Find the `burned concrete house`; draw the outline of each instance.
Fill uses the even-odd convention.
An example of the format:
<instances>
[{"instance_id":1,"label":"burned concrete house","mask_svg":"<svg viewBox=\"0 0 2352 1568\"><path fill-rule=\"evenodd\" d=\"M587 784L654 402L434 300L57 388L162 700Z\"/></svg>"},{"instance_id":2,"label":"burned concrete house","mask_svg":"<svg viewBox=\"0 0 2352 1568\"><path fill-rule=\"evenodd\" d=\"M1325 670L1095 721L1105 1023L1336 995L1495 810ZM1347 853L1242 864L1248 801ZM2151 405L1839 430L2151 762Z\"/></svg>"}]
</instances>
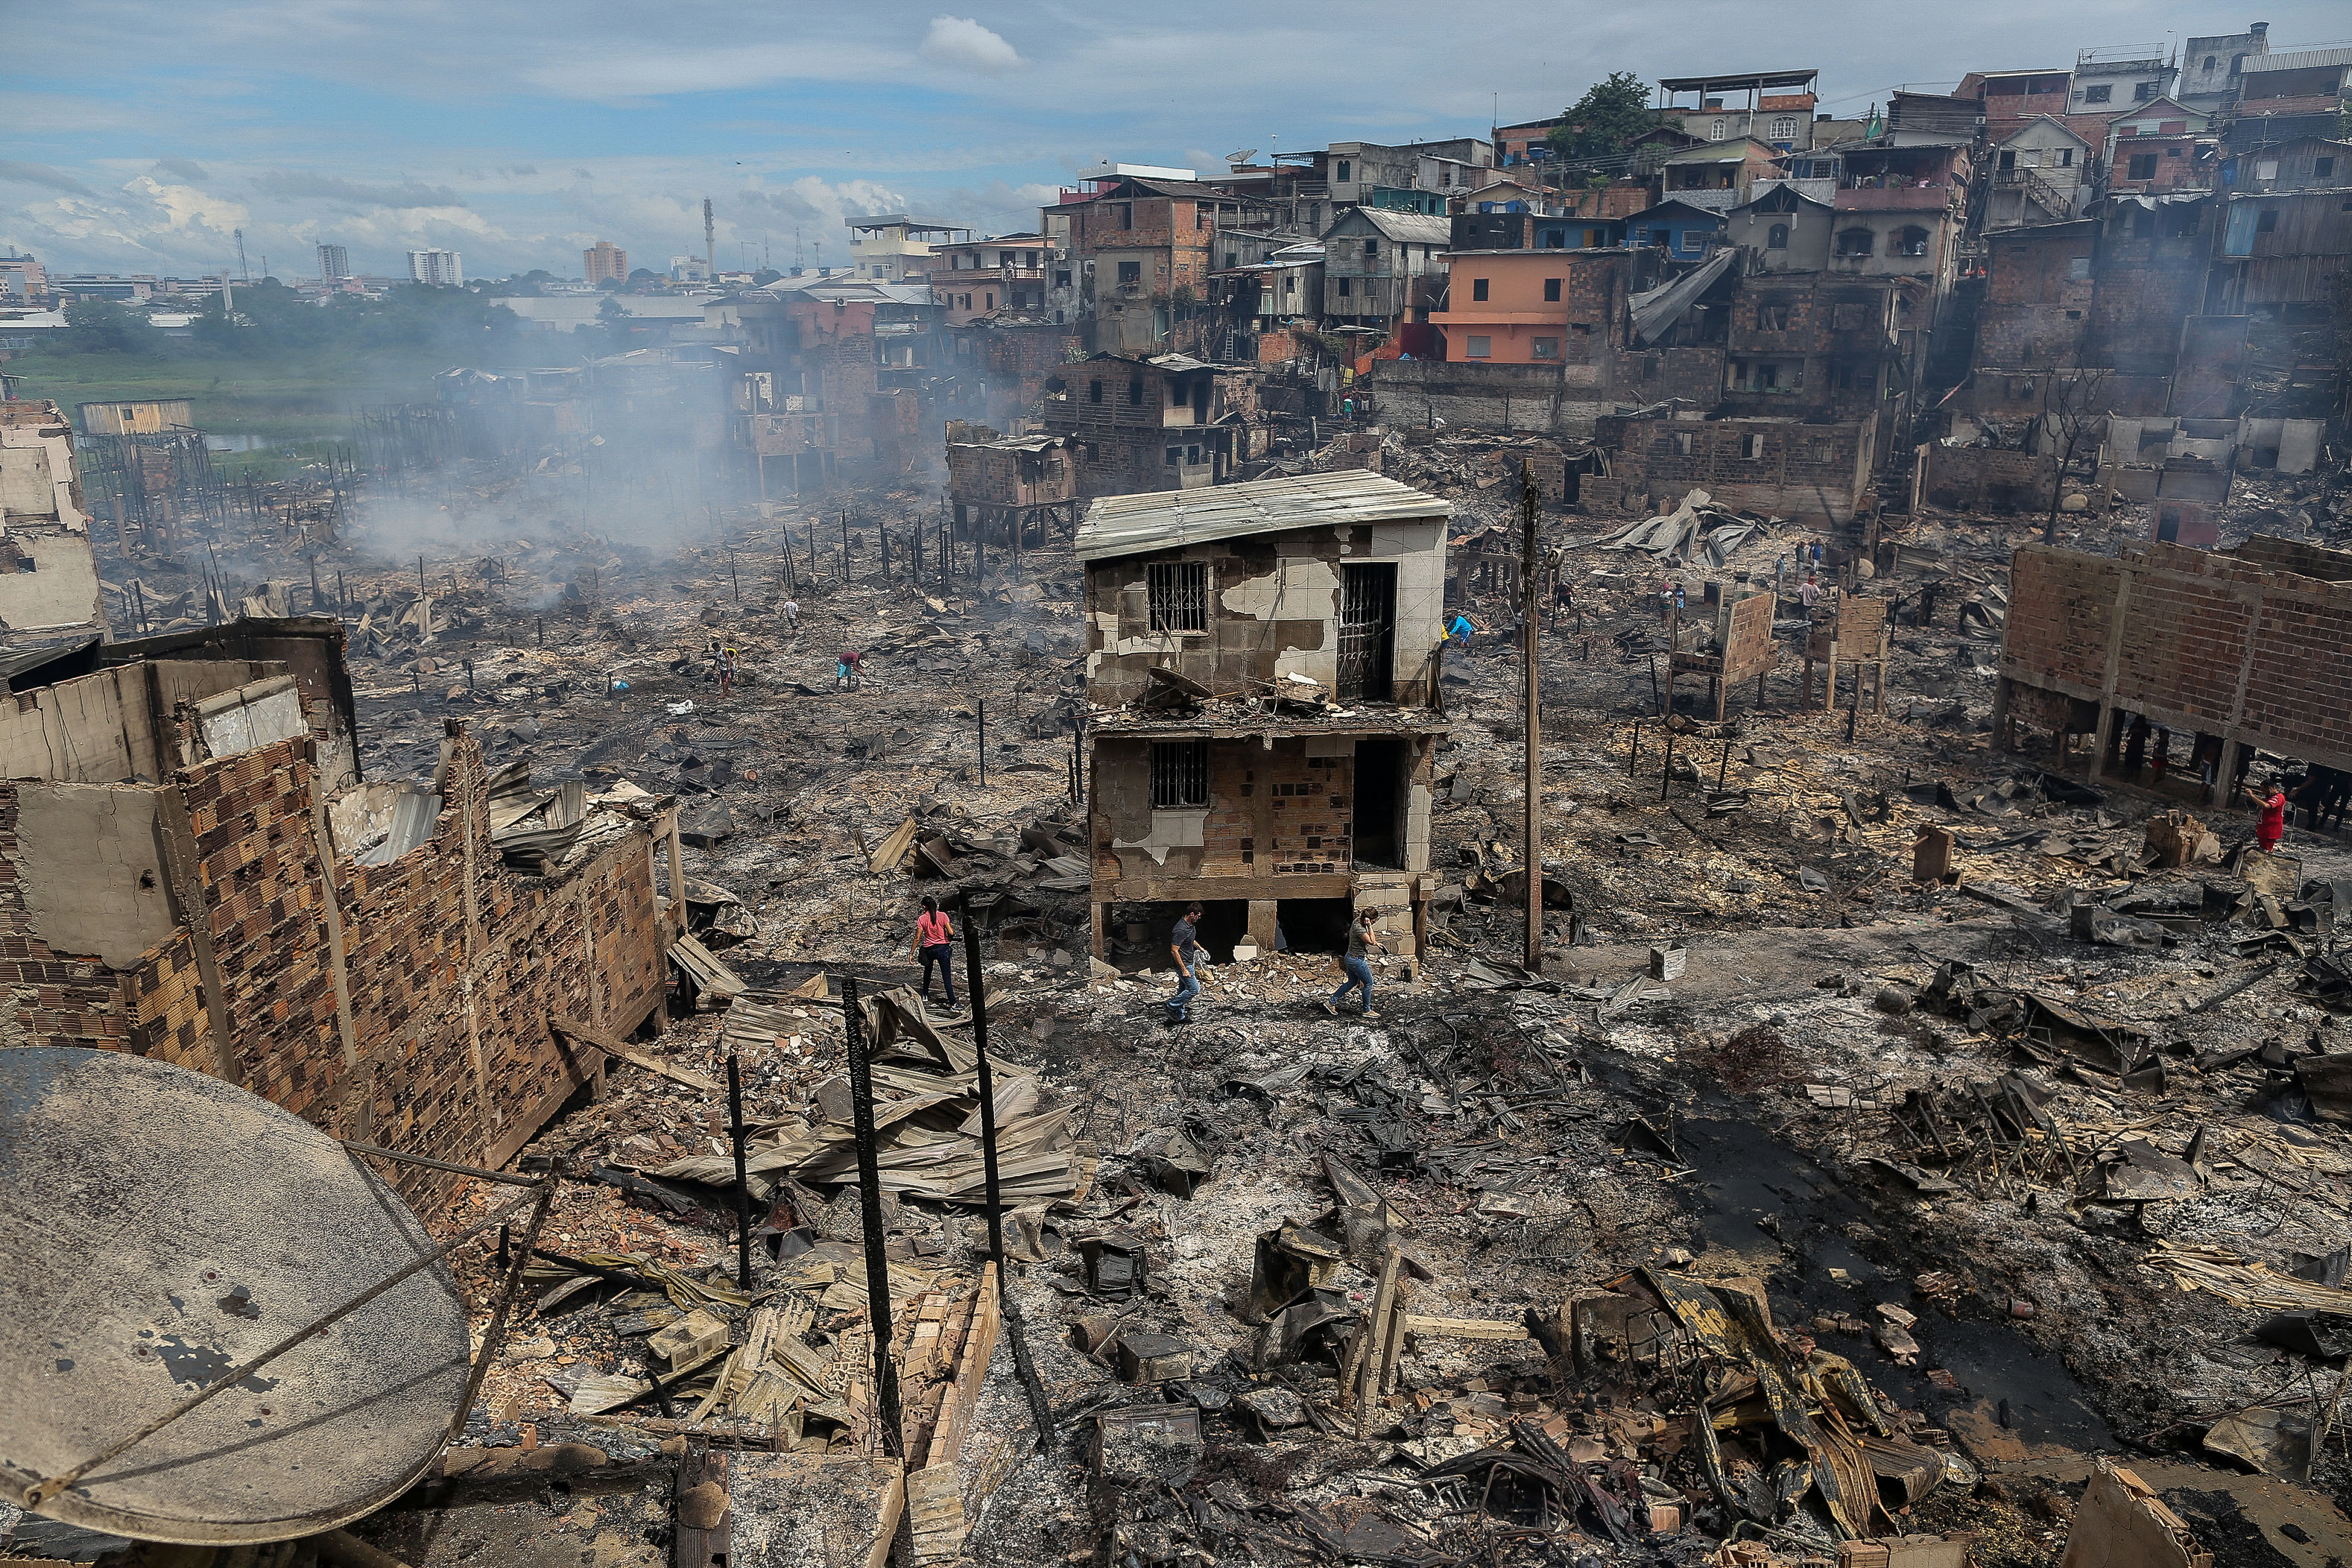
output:
<instances>
[{"instance_id":1,"label":"burned concrete house","mask_svg":"<svg viewBox=\"0 0 2352 1568\"><path fill-rule=\"evenodd\" d=\"M72 430L61 410L50 401L0 401L0 634L12 648L42 645L106 629L88 515L76 469Z\"/></svg>"},{"instance_id":2,"label":"burned concrete house","mask_svg":"<svg viewBox=\"0 0 2352 1568\"><path fill-rule=\"evenodd\" d=\"M463 721L449 721L439 772L430 784L360 782L341 626L330 619L254 620L128 643L74 645L46 665L17 664L0 731L0 1043L123 1050L226 1079L340 1135L459 1163L502 1163L602 1068L597 1042L627 1035L663 1004L670 931L655 892L655 857L670 827L652 798L548 804L500 792ZM502 839L554 819L542 876L504 865ZM412 1200L448 1184L414 1168L402 1181Z\"/></svg>"},{"instance_id":3,"label":"burned concrete house","mask_svg":"<svg viewBox=\"0 0 2352 1568\"><path fill-rule=\"evenodd\" d=\"M1265 428L1257 421L1257 373L1250 368L1214 365L1178 353L1142 359L1101 353L1063 368L1044 383L1043 423L1046 435L1066 438L1077 455L1077 495L1089 498L1210 486L1228 479L1241 464L1265 454Z\"/></svg>"},{"instance_id":4,"label":"burned concrete house","mask_svg":"<svg viewBox=\"0 0 2352 1568\"><path fill-rule=\"evenodd\" d=\"M1370 472L1348 471L1095 501L1078 532L1076 553L1086 570L1093 943L1098 956L1130 921L1159 935L1167 915L1145 908L1199 899L1210 912L1203 934L1213 952L1244 940L1264 951L1334 949L1354 909L1370 904L1391 951L1418 955L1428 893L1431 758L1444 727L1436 701L1448 503Z\"/></svg>"}]
</instances>

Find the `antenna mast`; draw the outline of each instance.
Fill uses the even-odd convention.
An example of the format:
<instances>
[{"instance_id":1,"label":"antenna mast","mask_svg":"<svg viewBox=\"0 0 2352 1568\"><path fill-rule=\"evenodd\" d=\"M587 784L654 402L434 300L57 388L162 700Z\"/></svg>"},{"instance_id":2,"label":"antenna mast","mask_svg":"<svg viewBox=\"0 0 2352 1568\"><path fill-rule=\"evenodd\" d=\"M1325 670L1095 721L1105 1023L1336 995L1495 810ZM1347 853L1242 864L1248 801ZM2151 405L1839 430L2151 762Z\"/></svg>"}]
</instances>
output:
<instances>
[{"instance_id":1,"label":"antenna mast","mask_svg":"<svg viewBox=\"0 0 2352 1568\"><path fill-rule=\"evenodd\" d=\"M715 284L718 280L715 255L715 228L713 205L710 198L705 197L702 204L703 225L706 243L706 262L711 282Z\"/></svg>"},{"instance_id":2,"label":"antenna mast","mask_svg":"<svg viewBox=\"0 0 2352 1568\"><path fill-rule=\"evenodd\" d=\"M241 227L233 230L238 254L240 280L250 283L250 277L242 231Z\"/></svg>"}]
</instances>

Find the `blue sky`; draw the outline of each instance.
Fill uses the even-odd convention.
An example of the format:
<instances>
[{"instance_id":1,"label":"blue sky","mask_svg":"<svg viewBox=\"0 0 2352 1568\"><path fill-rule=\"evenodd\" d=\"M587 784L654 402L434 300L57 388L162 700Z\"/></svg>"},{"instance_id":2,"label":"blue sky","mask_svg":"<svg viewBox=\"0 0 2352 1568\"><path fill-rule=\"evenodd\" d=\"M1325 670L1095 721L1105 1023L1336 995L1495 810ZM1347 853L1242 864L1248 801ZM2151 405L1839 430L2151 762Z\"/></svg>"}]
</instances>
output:
<instances>
[{"instance_id":1,"label":"blue sky","mask_svg":"<svg viewBox=\"0 0 2352 1568\"><path fill-rule=\"evenodd\" d=\"M2240 18L2099 0L2062 8L2000 0L1966 13L1856 0L1775 8L1730 0L1597 8L1456 0L1357 0L1345 6L1281 6L1209 0L1180 8L903 5L518 3L514 0L229 0L163 7L144 0L0 1L0 97L11 132L0 148L0 244L32 251L56 269L195 274L235 264L234 228L282 277L310 272L317 242L345 244L358 271L398 272L405 249L432 244L462 251L469 277L541 267L576 276L584 246L609 237L643 266L700 248L700 199L716 201L722 265L769 256L789 266L797 226L805 260L845 260L845 217L902 208L999 233L1034 225L1034 208L1077 169L1107 157L1216 170L1230 151L1485 132L1497 104L1505 121L1551 112L1612 68L1644 76L1817 66L1831 106L1857 112L1900 83L1933 89L1968 70L2070 64L2076 48L2236 29ZM2341 7L2302 1L2263 10L2277 48L2346 39Z\"/></svg>"}]
</instances>

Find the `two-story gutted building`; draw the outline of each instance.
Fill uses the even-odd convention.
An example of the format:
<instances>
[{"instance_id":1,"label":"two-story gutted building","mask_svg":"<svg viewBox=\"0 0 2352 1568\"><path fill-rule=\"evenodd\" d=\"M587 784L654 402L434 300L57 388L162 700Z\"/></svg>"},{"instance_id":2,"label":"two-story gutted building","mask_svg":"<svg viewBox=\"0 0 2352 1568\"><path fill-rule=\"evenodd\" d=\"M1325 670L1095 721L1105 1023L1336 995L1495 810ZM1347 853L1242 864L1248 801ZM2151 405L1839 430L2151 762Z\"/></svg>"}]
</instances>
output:
<instances>
[{"instance_id":1,"label":"two-story gutted building","mask_svg":"<svg viewBox=\"0 0 2352 1568\"><path fill-rule=\"evenodd\" d=\"M1076 553L1087 569L1093 942L1103 956L1111 926L1139 920L1157 932L1182 900L1200 900L1208 912L1202 938L1218 957L1244 933L1264 951L1275 948L1277 925L1293 951L1336 951L1355 909L1372 906L1391 952L1419 954L1428 894L1432 760L1444 724L1436 705L1448 503L1370 472L1355 470L1094 500L1076 536Z\"/></svg>"}]
</instances>

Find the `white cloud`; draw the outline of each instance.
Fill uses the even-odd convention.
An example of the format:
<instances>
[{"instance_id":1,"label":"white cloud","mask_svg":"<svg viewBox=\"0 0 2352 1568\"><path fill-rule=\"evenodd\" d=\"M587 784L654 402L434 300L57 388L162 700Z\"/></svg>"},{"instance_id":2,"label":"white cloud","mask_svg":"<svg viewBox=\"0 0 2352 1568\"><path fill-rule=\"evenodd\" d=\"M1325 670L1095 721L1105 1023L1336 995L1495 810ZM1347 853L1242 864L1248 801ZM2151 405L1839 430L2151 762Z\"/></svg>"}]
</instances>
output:
<instances>
[{"instance_id":1,"label":"white cloud","mask_svg":"<svg viewBox=\"0 0 2352 1568\"><path fill-rule=\"evenodd\" d=\"M934 17L918 52L934 64L993 76L1018 68L1026 63L1008 40L974 19L943 16Z\"/></svg>"}]
</instances>

